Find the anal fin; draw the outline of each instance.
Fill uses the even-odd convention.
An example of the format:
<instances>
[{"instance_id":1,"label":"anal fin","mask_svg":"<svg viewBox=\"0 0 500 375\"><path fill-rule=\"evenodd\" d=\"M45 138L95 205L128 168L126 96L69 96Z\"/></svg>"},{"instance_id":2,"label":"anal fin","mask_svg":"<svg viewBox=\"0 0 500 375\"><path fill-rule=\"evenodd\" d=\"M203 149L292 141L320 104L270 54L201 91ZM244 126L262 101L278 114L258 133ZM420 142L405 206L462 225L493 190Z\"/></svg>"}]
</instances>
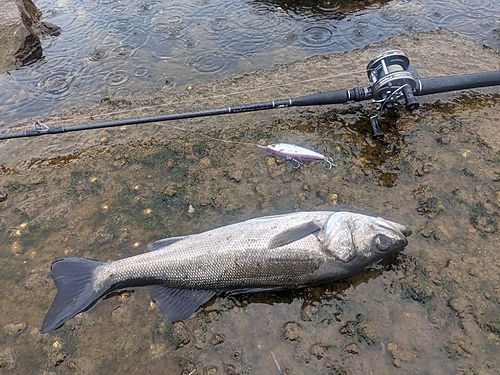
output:
<instances>
[{"instance_id":1,"label":"anal fin","mask_svg":"<svg viewBox=\"0 0 500 375\"><path fill-rule=\"evenodd\" d=\"M167 287L163 285L154 285L149 286L151 297L155 304L168 320L173 322L187 319L203 305L217 293L211 290L176 289Z\"/></svg>"}]
</instances>

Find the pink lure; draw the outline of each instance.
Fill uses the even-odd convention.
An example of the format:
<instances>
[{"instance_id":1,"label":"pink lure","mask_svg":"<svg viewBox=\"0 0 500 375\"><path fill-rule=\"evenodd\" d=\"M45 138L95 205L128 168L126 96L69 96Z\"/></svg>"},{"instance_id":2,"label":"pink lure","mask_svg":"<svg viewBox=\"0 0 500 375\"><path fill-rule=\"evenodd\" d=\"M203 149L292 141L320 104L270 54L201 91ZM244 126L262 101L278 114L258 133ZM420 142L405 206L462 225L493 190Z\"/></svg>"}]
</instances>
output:
<instances>
[{"instance_id":1,"label":"pink lure","mask_svg":"<svg viewBox=\"0 0 500 375\"><path fill-rule=\"evenodd\" d=\"M282 143L275 144L270 144L264 148L274 154L285 158L290 159L296 162L300 165L302 160L320 160L324 161L328 163L328 170L333 166L337 166L333 163L332 159L322 154L308 149L303 147L290 144Z\"/></svg>"}]
</instances>

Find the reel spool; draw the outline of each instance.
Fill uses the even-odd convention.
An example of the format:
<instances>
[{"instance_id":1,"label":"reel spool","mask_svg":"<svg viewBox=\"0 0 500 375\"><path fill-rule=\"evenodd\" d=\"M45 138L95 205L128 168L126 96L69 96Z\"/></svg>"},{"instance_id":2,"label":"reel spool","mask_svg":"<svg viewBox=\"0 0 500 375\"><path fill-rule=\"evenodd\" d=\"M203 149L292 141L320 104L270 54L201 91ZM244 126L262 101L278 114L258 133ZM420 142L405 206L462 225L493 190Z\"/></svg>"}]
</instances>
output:
<instances>
[{"instance_id":1,"label":"reel spool","mask_svg":"<svg viewBox=\"0 0 500 375\"><path fill-rule=\"evenodd\" d=\"M372 92L373 102L380 104L379 112L370 118L370 124L372 128L372 140L381 140L385 137L378 124L378 118L385 109L395 107L399 102L404 101L405 110L414 110L420 106L413 94L413 90L416 88L418 83L417 78L418 74L415 68L410 65L409 58L400 50L389 50L377 56L370 61L366 68L368 78L372 84L371 88Z\"/></svg>"}]
</instances>

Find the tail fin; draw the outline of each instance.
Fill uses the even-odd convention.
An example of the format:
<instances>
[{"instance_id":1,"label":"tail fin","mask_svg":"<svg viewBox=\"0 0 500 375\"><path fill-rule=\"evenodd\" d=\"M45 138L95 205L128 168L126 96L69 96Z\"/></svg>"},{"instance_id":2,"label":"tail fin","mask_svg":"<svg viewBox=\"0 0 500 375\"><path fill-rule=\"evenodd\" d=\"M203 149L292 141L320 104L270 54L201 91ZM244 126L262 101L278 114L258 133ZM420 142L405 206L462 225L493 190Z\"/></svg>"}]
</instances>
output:
<instances>
[{"instance_id":1,"label":"tail fin","mask_svg":"<svg viewBox=\"0 0 500 375\"><path fill-rule=\"evenodd\" d=\"M94 290L93 285L94 271L104 263L90 259L71 257L64 257L54 260L51 267L51 275L58 290L55 298L44 320L41 330L42 333L50 332L60 327L67 321L79 313L87 310L95 304L98 300L107 290Z\"/></svg>"}]
</instances>

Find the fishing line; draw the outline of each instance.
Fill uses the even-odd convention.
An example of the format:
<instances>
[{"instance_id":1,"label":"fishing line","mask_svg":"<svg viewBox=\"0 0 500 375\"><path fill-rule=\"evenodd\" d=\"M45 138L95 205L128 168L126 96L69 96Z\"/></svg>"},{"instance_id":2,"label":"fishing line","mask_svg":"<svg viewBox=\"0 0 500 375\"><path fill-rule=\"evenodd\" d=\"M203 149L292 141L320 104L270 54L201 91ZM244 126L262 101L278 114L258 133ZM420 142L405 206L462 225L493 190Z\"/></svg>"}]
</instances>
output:
<instances>
[{"instance_id":1,"label":"fishing line","mask_svg":"<svg viewBox=\"0 0 500 375\"><path fill-rule=\"evenodd\" d=\"M384 140L384 134L379 127L378 118L381 112L389 108L402 108L411 111L419 107L416 96L468 89L500 85L500 71L478 73L430 78L419 78L417 70L411 65L408 57L400 50L386 51L372 59L366 68L366 72L371 85L317 93L298 97L222 107L175 113L171 111L167 113L145 116L138 118L125 118L98 122L74 124L69 126L60 125L51 127L36 121L34 128L19 131L0 133L0 139L10 139L114 127L213 116L239 113L297 106L310 106L340 104L370 100L379 107L379 114L371 117L369 123L372 129L372 139L379 141ZM221 94L208 97L147 106L126 110L120 110L114 113L122 113L134 111L142 111L168 105L184 103L197 103L206 99L226 98L229 94ZM267 87L281 87L302 82L325 80L326 76ZM287 154L300 155L301 151L285 148L280 153L287 158ZM263 90L264 87L233 92L233 96L235 95ZM328 76L330 78L344 76L356 73L352 72ZM315 159L310 154L311 150L301 149L306 151L303 157ZM101 117L108 114L95 115ZM75 118L64 121L73 121Z\"/></svg>"},{"instance_id":2,"label":"fishing line","mask_svg":"<svg viewBox=\"0 0 500 375\"><path fill-rule=\"evenodd\" d=\"M227 140L220 138L214 137L201 133L200 135L205 138L218 142L243 145L248 146L257 147L268 151L276 156L282 157L293 162L295 168L299 168L303 164L302 160L315 160L327 162L327 168L328 170L339 165L334 164L332 158L318 152L296 145L285 143L270 144L263 146L256 143L241 141ZM182 127L172 125L168 125L172 128L186 132L186 136L195 132ZM45 124L39 124L45 126Z\"/></svg>"},{"instance_id":3,"label":"fishing line","mask_svg":"<svg viewBox=\"0 0 500 375\"><path fill-rule=\"evenodd\" d=\"M134 108L100 114L92 115L92 118L97 119L130 113L161 108L167 106L172 106L194 102L194 100L199 101L207 101L217 99L225 98L229 96L240 95L256 92L268 89L272 89L316 81L329 79L352 75L365 72L365 70L359 70L339 74L309 79L269 86L263 86L251 89L210 96L201 98L193 98L180 101ZM74 117L66 119L61 119L57 117L52 117L43 123L50 126L51 125L76 121L80 121L88 116L83 117Z\"/></svg>"}]
</instances>

